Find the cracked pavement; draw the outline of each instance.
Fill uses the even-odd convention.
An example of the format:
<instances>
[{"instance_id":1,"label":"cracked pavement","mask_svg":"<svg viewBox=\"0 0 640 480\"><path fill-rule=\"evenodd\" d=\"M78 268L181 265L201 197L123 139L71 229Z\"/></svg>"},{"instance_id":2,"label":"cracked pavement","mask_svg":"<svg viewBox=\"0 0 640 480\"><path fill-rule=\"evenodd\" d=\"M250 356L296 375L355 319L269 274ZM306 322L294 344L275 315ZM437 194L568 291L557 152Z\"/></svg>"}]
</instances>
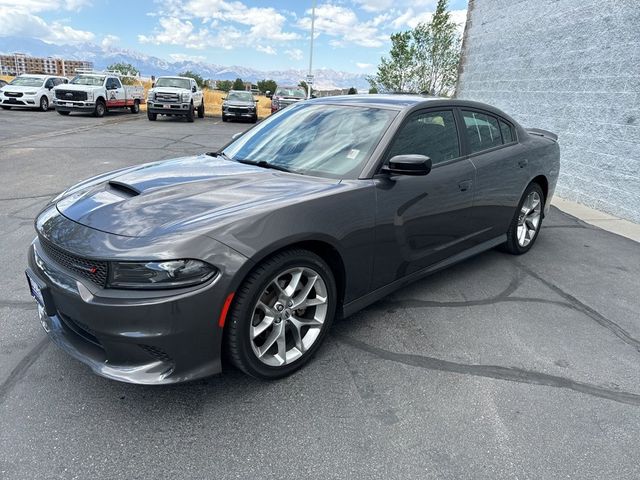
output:
<instances>
[{"instance_id":1,"label":"cracked pavement","mask_svg":"<svg viewBox=\"0 0 640 480\"><path fill-rule=\"evenodd\" d=\"M216 149L248 126L209 118L192 123L164 118L152 124L143 115L115 114L100 119L79 115L62 117L53 112L0 111L0 258L6 271L0 284L0 478L222 478L452 478L530 478L640 478L640 244L590 226L553 208L534 249L517 258L492 250L411 285L335 325L326 343L307 367L287 379L271 383L256 381L230 369L220 376L184 385L153 387L123 384L100 378L49 343L42 330L24 278L26 248L34 234L32 221L39 208L52 196L80 179L115 168Z\"/></svg>"}]
</instances>

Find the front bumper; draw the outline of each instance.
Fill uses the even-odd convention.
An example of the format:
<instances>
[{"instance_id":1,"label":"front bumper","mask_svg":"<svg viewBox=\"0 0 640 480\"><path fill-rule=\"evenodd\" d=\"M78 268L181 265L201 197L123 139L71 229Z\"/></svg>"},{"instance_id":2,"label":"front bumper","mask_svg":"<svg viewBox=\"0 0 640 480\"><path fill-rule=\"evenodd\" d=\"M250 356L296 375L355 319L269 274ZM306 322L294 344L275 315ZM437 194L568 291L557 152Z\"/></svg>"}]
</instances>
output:
<instances>
[{"instance_id":1,"label":"front bumper","mask_svg":"<svg viewBox=\"0 0 640 480\"><path fill-rule=\"evenodd\" d=\"M30 107L37 107L38 105L35 95L24 95L20 97L10 97L4 96L0 97L1 105L5 106Z\"/></svg>"},{"instance_id":2,"label":"front bumper","mask_svg":"<svg viewBox=\"0 0 640 480\"><path fill-rule=\"evenodd\" d=\"M255 110L253 111L248 110L244 111L236 111L222 109L222 114L224 117L233 118L243 118L252 119L257 117L257 113Z\"/></svg>"},{"instance_id":3,"label":"front bumper","mask_svg":"<svg viewBox=\"0 0 640 480\"><path fill-rule=\"evenodd\" d=\"M188 115L191 103L158 103L154 101L148 101L147 104L147 111L152 114L175 115Z\"/></svg>"},{"instance_id":4,"label":"front bumper","mask_svg":"<svg viewBox=\"0 0 640 480\"><path fill-rule=\"evenodd\" d=\"M47 308L39 308L40 322L50 338L67 353L86 364L97 374L111 379L138 384L164 384L182 382L212 375L221 372L221 351L223 330L217 323L230 287L230 279L224 267L216 277L202 285L182 289L157 291L105 290L67 270L48 257L36 238L29 248L27 274L42 287ZM229 252L221 252L227 259Z\"/></svg>"},{"instance_id":5,"label":"front bumper","mask_svg":"<svg viewBox=\"0 0 640 480\"><path fill-rule=\"evenodd\" d=\"M53 101L56 111L75 111L92 112L95 108L95 101L66 101L55 99Z\"/></svg>"}]
</instances>

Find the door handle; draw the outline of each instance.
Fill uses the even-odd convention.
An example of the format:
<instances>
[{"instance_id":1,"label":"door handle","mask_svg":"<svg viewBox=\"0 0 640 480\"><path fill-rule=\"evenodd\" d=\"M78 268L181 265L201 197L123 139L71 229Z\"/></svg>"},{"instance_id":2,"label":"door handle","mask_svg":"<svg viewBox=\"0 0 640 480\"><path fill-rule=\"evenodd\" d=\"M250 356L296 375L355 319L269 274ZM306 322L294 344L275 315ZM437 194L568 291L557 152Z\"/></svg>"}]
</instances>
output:
<instances>
[{"instance_id":1,"label":"door handle","mask_svg":"<svg viewBox=\"0 0 640 480\"><path fill-rule=\"evenodd\" d=\"M459 183L459 190L463 192L468 190L471 188L472 182L471 180L467 180Z\"/></svg>"},{"instance_id":2,"label":"door handle","mask_svg":"<svg viewBox=\"0 0 640 480\"><path fill-rule=\"evenodd\" d=\"M520 159L518 162L519 167L522 168L526 167L528 163L528 159Z\"/></svg>"}]
</instances>

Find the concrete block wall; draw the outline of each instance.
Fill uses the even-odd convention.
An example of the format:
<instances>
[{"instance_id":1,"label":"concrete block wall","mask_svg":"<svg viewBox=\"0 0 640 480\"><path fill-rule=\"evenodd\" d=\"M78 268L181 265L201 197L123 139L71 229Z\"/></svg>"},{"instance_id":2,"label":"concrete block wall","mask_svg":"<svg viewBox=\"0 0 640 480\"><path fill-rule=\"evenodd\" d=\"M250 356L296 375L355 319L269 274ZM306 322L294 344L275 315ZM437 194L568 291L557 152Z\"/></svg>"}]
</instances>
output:
<instances>
[{"instance_id":1,"label":"concrete block wall","mask_svg":"<svg viewBox=\"0 0 640 480\"><path fill-rule=\"evenodd\" d=\"M556 195L640 224L640 0L469 0L468 15L464 37L462 58L456 96L493 104L511 115L524 126L547 129L559 135L561 148L561 172Z\"/></svg>"}]
</instances>

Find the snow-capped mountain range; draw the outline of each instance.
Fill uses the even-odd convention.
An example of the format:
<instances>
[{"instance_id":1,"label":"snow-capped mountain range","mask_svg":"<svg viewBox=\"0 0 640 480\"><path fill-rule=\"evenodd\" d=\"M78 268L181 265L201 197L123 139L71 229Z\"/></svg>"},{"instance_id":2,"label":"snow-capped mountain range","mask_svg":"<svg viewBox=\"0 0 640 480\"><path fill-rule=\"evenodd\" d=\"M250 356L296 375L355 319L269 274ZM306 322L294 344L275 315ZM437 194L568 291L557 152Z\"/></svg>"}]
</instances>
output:
<instances>
[{"instance_id":1,"label":"snow-capped mountain range","mask_svg":"<svg viewBox=\"0 0 640 480\"><path fill-rule=\"evenodd\" d=\"M143 76L155 76L176 74L188 70L198 73L206 79L225 80L233 80L239 77L246 81L256 82L263 79L273 79L279 84L295 85L306 77L307 71L292 69L285 70L263 71L241 66L225 66L196 61L169 61L133 50L113 47L105 47L91 43L68 45L54 45L32 38L10 37L0 37L0 53L11 54L17 52L40 57L56 57L92 61L96 69L103 69L113 63L120 62L129 63L138 68ZM328 69L315 69L314 88L321 90L355 87L357 89L369 88L365 75Z\"/></svg>"}]
</instances>

